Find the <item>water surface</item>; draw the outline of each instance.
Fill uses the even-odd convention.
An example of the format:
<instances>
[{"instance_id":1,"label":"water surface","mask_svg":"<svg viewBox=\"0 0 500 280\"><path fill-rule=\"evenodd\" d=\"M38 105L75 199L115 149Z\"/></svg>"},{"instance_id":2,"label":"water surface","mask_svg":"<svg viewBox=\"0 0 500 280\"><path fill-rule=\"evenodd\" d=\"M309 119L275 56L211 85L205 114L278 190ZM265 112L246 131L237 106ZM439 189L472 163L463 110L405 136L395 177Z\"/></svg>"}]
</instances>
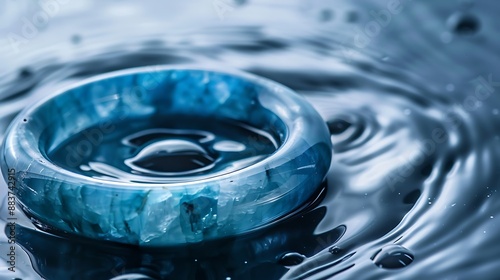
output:
<instances>
[{"instance_id":1,"label":"water surface","mask_svg":"<svg viewBox=\"0 0 500 280\"><path fill-rule=\"evenodd\" d=\"M215 9L210 1L187 4L171 1L161 4L152 0L140 6L131 2L100 4L89 1L61 6L57 15L34 36L21 46L17 56L9 41L2 45L0 79L0 111L2 132L18 110L62 86L103 72L144 65L189 63L237 68L281 82L303 95L322 115L330 130L334 151L332 166L317 200L291 216L250 234L207 244L147 251L133 248L50 235L35 229L19 215L16 275L2 266L1 277L28 279L117 279L121 275L130 275L129 279L420 279L468 279L472 277L495 279L499 272L500 203L497 198L500 185L496 171L500 166L500 115L498 55L500 22L497 18L498 3L491 1L447 1L428 3L401 0L397 10L384 1L335 1L276 1L272 3L249 0L230 2L225 10ZM15 18L1 25L3 39L12 32L22 34L23 22ZM37 7L17 7L29 17L37 12ZM2 216L6 212L6 199L2 199ZM7 243L2 236L2 251Z\"/></svg>"}]
</instances>

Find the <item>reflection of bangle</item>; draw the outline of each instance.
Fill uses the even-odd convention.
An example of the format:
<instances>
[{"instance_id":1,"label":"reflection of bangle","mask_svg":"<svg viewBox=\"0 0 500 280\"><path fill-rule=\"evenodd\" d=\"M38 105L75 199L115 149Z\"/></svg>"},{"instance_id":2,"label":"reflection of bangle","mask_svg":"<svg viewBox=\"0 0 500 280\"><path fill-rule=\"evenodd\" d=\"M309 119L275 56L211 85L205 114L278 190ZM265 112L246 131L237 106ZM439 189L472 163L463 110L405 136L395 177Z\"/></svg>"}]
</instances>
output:
<instances>
[{"instance_id":1,"label":"reflection of bangle","mask_svg":"<svg viewBox=\"0 0 500 280\"><path fill-rule=\"evenodd\" d=\"M20 204L26 213L48 227L96 239L148 246L174 245L239 234L264 225L300 206L317 190L329 167L331 159L331 146L327 128L318 113L304 100L289 89L269 80L243 73L179 67L144 67L103 75L81 83L57 94L24 111L13 121L5 138L2 153L2 170L16 168L17 196ZM155 159L160 165L149 174L144 170L154 165L147 163L136 171L115 168L113 164L93 163L96 170L88 171L90 165L81 164L81 173L68 167L77 161L75 155L88 155L121 129L134 130L136 123L149 121L160 127L164 121L176 126L179 116L190 116L218 125L219 121L240 124L267 137L261 141L250 141L243 136L246 146L232 144L234 155L247 158L239 159L239 166L214 170L218 163L223 162L211 141L215 141L206 134L191 129L188 136L201 140L194 144L186 140L168 140L182 128L160 128L139 136L136 145L149 141L151 137L160 137L163 142L145 147L135 156L150 153L146 156L173 155L192 156L201 151L213 154L191 160L205 167L194 170L182 170L177 177L175 171L164 170L161 160ZM55 151L77 135L86 135L76 148L80 153L74 153L68 148L63 157L54 156ZM106 149L101 152L114 160L135 147ZM264 155L259 155L263 141L271 141L275 144L274 150ZM122 180L121 174L128 174L127 180Z\"/></svg>"}]
</instances>

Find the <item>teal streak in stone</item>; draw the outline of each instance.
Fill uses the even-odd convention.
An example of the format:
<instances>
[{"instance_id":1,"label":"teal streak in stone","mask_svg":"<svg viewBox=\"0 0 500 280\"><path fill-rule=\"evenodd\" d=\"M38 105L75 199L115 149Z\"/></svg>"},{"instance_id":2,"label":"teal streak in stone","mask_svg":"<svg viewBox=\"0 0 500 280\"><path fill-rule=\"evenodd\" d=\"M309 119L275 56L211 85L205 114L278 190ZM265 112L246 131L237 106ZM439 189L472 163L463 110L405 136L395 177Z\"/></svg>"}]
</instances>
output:
<instances>
[{"instance_id":1,"label":"teal streak in stone","mask_svg":"<svg viewBox=\"0 0 500 280\"><path fill-rule=\"evenodd\" d=\"M318 189L330 165L332 153L328 129L318 113L303 99L284 86L246 73L179 67L145 67L107 74L80 83L53 95L25 110L12 122L2 147L1 164L5 179L9 169L15 169L16 193L19 206L31 217L48 228L90 238L144 246L169 246L242 234L270 223L303 205Z\"/></svg>"}]
</instances>

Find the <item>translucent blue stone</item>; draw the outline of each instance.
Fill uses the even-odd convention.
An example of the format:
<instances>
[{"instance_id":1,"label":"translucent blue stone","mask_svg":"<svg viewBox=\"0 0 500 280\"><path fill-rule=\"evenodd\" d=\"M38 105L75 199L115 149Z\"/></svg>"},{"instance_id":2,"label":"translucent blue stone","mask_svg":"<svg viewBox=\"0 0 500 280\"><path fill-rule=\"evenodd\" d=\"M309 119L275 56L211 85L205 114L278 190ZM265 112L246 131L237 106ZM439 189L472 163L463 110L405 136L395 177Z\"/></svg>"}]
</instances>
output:
<instances>
[{"instance_id":1,"label":"translucent blue stone","mask_svg":"<svg viewBox=\"0 0 500 280\"><path fill-rule=\"evenodd\" d=\"M274 82L245 73L198 69L161 67L146 67L103 75L73 86L23 111L11 124L2 147L1 167L5 178L9 169L15 169L16 192L19 204L28 215L54 229L90 238L146 246L169 246L241 234L262 226L277 219L302 205L317 191L330 165L332 153L328 129L318 113L303 99L287 88ZM212 121L221 120L244 124L265 132L277 142L276 150L257 161L226 172L206 173L191 177L174 178L157 176L150 183L146 180L124 180L102 176L93 176L69 169L49 155L69 139L89 127L97 127L104 134L119 121L126 121L132 130L137 120L174 120L178 116L189 115ZM117 148L107 152L119 154L123 151ZM99 140L94 143L90 137L88 143L99 146Z\"/></svg>"}]
</instances>

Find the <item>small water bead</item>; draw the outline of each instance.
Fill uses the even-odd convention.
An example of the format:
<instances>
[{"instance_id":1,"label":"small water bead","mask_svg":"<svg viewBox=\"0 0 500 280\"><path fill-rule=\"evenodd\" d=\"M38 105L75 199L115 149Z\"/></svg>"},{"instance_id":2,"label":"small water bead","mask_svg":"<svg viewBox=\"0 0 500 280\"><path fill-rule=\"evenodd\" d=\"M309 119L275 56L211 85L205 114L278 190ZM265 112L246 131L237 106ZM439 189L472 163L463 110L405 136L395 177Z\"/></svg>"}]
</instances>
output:
<instances>
[{"instance_id":1,"label":"small water bead","mask_svg":"<svg viewBox=\"0 0 500 280\"><path fill-rule=\"evenodd\" d=\"M407 266L413 262L414 256L412 252L406 248L402 246L393 244L386 246L376 252L370 259L379 267L389 269L393 269L402 268Z\"/></svg>"},{"instance_id":2,"label":"small water bead","mask_svg":"<svg viewBox=\"0 0 500 280\"><path fill-rule=\"evenodd\" d=\"M355 11L349 11L348 13L347 11L346 17L346 21L349 23L354 23L358 22L359 18L359 14Z\"/></svg>"},{"instance_id":3,"label":"small water bead","mask_svg":"<svg viewBox=\"0 0 500 280\"><path fill-rule=\"evenodd\" d=\"M324 9L320 11L319 16L319 20L322 22L326 22L332 20L333 16L333 11L329 9Z\"/></svg>"},{"instance_id":4,"label":"small water bead","mask_svg":"<svg viewBox=\"0 0 500 280\"><path fill-rule=\"evenodd\" d=\"M19 77L24 79L33 76L33 71L29 68L21 68L19 72Z\"/></svg>"},{"instance_id":5,"label":"small water bead","mask_svg":"<svg viewBox=\"0 0 500 280\"><path fill-rule=\"evenodd\" d=\"M480 28L480 23L477 17L471 14L466 14L459 12L450 16L447 22L448 29L456 34L463 35L472 35L478 32Z\"/></svg>"},{"instance_id":6,"label":"small water bead","mask_svg":"<svg viewBox=\"0 0 500 280\"><path fill-rule=\"evenodd\" d=\"M329 250L330 253L335 255L341 253L342 249L336 246L332 247Z\"/></svg>"},{"instance_id":7,"label":"small water bead","mask_svg":"<svg viewBox=\"0 0 500 280\"><path fill-rule=\"evenodd\" d=\"M288 253L284 255L278 260L278 264L285 266L292 266L297 265L303 262L306 258L304 255L298 253L292 252L293 253Z\"/></svg>"},{"instance_id":8,"label":"small water bead","mask_svg":"<svg viewBox=\"0 0 500 280\"><path fill-rule=\"evenodd\" d=\"M342 133L346 131L352 124L342 119L334 119L336 120L328 121L327 124L328 128L330 132L330 134L335 135L341 134Z\"/></svg>"},{"instance_id":9,"label":"small water bead","mask_svg":"<svg viewBox=\"0 0 500 280\"><path fill-rule=\"evenodd\" d=\"M233 0L234 4L235 4L239 6L245 5L246 4L248 0Z\"/></svg>"},{"instance_id":10,"label":"small water bead","mask_svg":"<svg viewBox=\"0 0 500 280\"><path fill-rule=\"evenodd\" d=\"M82 37L80 35L76 34L72 36L71 35L70 41L71 39L71 43L74 43L72 44L77 45L81 43L82 39Z\"/></svg>"}]
</instances>

